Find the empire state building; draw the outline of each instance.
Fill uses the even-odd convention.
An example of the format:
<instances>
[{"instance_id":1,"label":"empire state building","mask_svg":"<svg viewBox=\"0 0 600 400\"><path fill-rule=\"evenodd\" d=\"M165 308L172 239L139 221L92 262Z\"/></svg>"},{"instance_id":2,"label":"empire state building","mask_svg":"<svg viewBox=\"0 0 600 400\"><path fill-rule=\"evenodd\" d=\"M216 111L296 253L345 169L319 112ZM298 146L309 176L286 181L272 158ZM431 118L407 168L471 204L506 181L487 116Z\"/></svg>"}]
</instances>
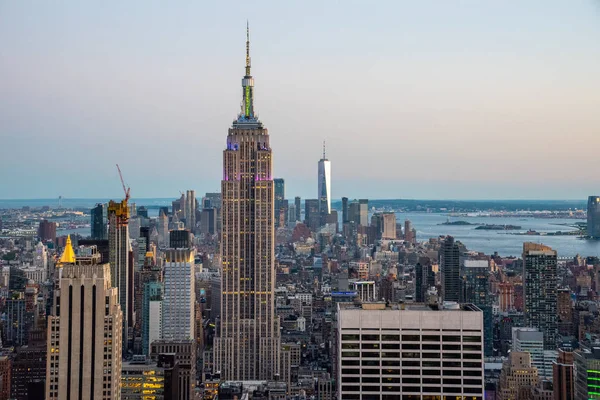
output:
<instances>
[{"instance_id":1,"label":"empire state building","mask_svg":"<svg viewBox=\"0 0 600 400\"><path fill-rule=\"evenodd\" d=\"M253 100L254 88L249 51L249 32L247 27L245 75L242 80L243 98L241 111L228 131L227 146L223 153L221 254L222 258L221 283L221 316L214 348L214 362L215 372L220 371L223 380L272 380L279 371L279 349L280 345L279 326L275 313L274 295L275 283L274 254L274 184L272 176L272 153L269 143L268 131L255 115Z\"/></svg>"}]
</instances>

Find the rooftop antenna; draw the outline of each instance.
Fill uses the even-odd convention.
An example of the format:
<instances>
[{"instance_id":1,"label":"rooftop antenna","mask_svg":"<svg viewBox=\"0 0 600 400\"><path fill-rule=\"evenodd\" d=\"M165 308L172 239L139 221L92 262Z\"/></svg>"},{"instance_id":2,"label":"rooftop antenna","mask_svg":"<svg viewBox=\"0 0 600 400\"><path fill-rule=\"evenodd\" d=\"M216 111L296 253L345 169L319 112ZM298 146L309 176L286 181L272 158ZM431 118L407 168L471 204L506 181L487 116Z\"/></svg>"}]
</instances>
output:
<instances>
[{"instance_id":1,"label":"rooftop antenna","mask_svg":"<svg viewBox=\"0 0 600 400\"><path fill-rule=\"evenodd\" d=\"M323 159L326 159L326 152L325 139L323 142Z\"/></svg>"}]
</instances>

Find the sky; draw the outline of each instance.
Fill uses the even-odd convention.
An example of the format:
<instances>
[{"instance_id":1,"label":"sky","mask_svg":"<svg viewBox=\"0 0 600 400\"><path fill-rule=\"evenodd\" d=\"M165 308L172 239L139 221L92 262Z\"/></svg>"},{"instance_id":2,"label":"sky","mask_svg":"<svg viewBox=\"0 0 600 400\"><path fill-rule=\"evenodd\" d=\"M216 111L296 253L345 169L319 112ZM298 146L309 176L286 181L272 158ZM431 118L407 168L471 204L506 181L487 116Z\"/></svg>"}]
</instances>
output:
<instances>
[{"instance_id":1,"label":"sky","mask_svg":"<svg viewBox=\"0 0 600 400\"><path fill-rule=\"evenodd\" d=\"M255 107L271 136L275 176L286 179L286 197L317 198L317 165L325 139L332 168L332 197L460 199L574 199L600 193L598 152L600 145L600 0L516 0L322 1L170 2L145 0L121 2L0 0L0 198L102 198L123 196L115 163L119 163L133 197L178 197L180 190L193 189L200 193L220 190L222 157L227 131L240 109L242 77L244 73L246 20L250 23L252 70L255 81Z\"/></svg>"}]
</instances>

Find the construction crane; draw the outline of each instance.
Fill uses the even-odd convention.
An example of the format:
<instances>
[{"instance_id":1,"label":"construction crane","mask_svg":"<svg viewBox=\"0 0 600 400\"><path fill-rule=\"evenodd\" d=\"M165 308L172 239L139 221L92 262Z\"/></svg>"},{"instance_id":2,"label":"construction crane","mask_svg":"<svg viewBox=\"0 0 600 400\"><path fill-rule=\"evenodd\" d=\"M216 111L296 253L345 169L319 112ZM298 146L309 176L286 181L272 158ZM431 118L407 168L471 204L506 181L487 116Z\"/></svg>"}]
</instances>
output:
<instances>
[{"instance_id":1,"label":"construction crane","mask_svg":"<svg viewBox=\"0 0 600 400\"><path fill-rule=\"evenodd\" d=\"M125 197L125 202L127 202L129 200L130 196L130 188L125 185L120 168L118 164L116 164L122 185L124 191Z\"/></svg>"}]
</instances>

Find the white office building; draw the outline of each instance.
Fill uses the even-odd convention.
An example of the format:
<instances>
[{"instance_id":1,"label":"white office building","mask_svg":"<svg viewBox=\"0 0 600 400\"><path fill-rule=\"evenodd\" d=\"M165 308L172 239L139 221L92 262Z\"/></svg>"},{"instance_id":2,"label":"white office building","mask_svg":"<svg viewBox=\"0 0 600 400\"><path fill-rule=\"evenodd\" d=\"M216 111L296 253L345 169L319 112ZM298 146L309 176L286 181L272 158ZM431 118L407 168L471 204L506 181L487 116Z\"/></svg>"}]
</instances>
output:
<instances>
[{"instance_id":1,"label":"white office building","mask_svg":"<svg viewBox=\"0 0 600 400\"><path fill-rule=\"evenodd\" d=\"M437 399L454 400L458 399L483 400L484 393L483 358L483 313L476 306L451 303L441 307L417 303L413 304L396 304L389 306L381 302L358 305L347 303L338 303L337 360L338 395L340 399L408 399L412 400Z\"/></svg>"},{"instance_id":2,"label":"white office building","mask_svg":"<svg viewBox=\"0 0 600 400\"><path fill-rule=\"evenodd\" d=\"M536 328L522 327L512 327L512 351L519 352L528 352L531 356L531 364L538 369L538 375L545 380L553 381L553 362L558 358L558 352L555 350L544 350L544 346L543 333Z\"/></svg>"},{"instance_id":3,"label":"white office building","mask_svg":"<svg viewBox=\"0 0 600 400\"><path fill-rule=\"evenodd\" d=\"M194 331L195 322L194 318L195 302L195 294L194 251L190 249L168 249L166 252L166 262L164 272L164 296L162 304L162 314L163 318L162 329L162 338L168 340L186 340L195 338Z\"/></svg>"}]
</instances>

